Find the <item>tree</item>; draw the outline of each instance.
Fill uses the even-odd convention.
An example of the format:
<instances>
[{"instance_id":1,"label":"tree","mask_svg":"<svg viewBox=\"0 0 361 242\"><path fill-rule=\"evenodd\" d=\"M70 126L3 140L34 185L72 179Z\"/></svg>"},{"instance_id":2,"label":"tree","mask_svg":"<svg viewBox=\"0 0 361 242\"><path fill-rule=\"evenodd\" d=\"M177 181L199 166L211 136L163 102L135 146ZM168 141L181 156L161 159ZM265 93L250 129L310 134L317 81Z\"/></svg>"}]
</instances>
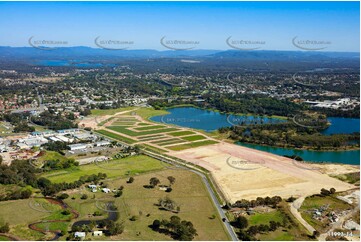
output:
<instances>
[{"instance_id":1,"label":"tree","mask_svg":"<svg viewBox=\"0 0 361 242\"><path fill-rule=\"evenodd\" d=\"M0 233L8 233L10 230L9 223L7 223L3 225L0 227Z\"/></svg>"},{"instance_id":2,"label":"tree","mask_svg":"<svg viewBox=\"0 0 361 242\"><path fill-rule=\"evenodd\" d=\"M159 184L160 182L161 181L157 178L155 177L152 177L149 182L151 187L153 187L153 188Z\"/></svg>"},{"instance_id":3,"label":"tree","mask_svg":"<svg viewBox=\"0 0 361 242\"><path fill-rule=\"evenodd\" d=\"M329 191L326 189L322 188L320 194L324 196L327 196L331 194L330 191Z\"/></svg>"},{"instance_id":4,"label":"tree","mask_svg":"<svg viewBox=\"0 0 361 242\"><path fill-rule=\"evenodd\" d=\"M133 183L134 182L134 178L132 177L130 177L127 182L128 183Z\"/></svg>"},{"instance_id":5,"label":"tree","mask_svg":"<svg viewBox=\"0 0 361 242\"><path fill-rule=\"evenodd\" d=\"M154 220L152 225L152 229L154 230L158 230L160 228L161 222L158 220Z\"/></svg>"},{"instance_id":6,"label":"tree","mask_svg":"<svg viewBox=\"0 0 361 242\"><path fill-rule=\"evenodd\" d=\"M60 194L62 195L57 196L58 199L63 200L68 198L70 196L68 194L64 193Z\"/></svg>"},{"instance_id":7,"label":"tree","mask_svg":"<svg viewBox=\"0 0 361 242\"><path fill-rule=\"evenodd\" d=\"M176 179L172 176L168 176L167 178L169 181L171 186L172 185L174 184Z\"/></svg>"},{"instance_id":8,"label":"tree","mask_svg":"<svg viewBox=\"0 0 361 242\"><path fill-rule=\"evenodd\" d=\"M114 221L110 220L109 219L109 224L107 224L107 229L110 235L117 235L123 233L124 229L124 227L123 223L115 223Z\"/></svg>"},{"instance_id":9,"label":"tree","mask_svg":"<svg viewBox=\"0 0 361 242\"><path fill-rule=\"evenodd\" d=\"M236 223L237 227L241 229L244 229L248 227L248 222L247 218L243 216L239 216L238 218L237 216Z\"/></svg>"}]
</instances>

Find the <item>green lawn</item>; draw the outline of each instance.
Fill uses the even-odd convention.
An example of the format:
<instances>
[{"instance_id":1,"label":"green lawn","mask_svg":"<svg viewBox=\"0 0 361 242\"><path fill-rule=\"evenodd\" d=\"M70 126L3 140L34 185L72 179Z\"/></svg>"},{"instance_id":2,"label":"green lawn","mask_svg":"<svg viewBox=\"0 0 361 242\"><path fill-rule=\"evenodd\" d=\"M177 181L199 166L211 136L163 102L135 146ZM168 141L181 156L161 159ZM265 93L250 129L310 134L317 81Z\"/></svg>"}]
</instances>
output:
<instances>
[{"instance_id":1,"label":"green lawn","mask_svg":"<svg viewBox=\"0 0 361 242\"><path fill-rule=\"evenodd\" d=\"M116 140L126 142L124 143L132 144L138 142L135 140L131 139L127 137L122 136L118 134L115 134L115 133L104 130L96 130L95 132L106 136Z\"/></svg>"},{"instance_id":2,"label":"green lawn","mask_svg":"<svg viewBox=\"0 0 361 242\"><path fill-rule=\"evenodd\" d=\"M185 141L179 140L173 140L175 141L170 141L166 142L158 143L158 145L163 146L175 144L183 143Z\"/></svg>"},{"instance_id":3,"label":"green lawn","mask_svg":"<svg viewBox=\"0 0 361 242\"><path fill-rule=\"evenodd\" d=\"M270 221L273 221L282 223L284 215L280 211L276 210L273 211L268 213L257 213L253 215L252 215L248 218L249 224L249 226L256 225L265 224L269 224Z\"/></svg>"},{"instance_id":4,"label":"green lawn","mask_svg":"<svg viewBox=\"0 0 361 242\"><path fill-rule=\"evenodd\" d=\"M46 222L38 224L37 223L36 227L41 229L45 230L58 231L56 230L63 231L68 231L68 228L70 223L68 222Z\"/></svg>"},{"instance_id":5,"label":"green lawn","mask_svg":"<svg viewBox=\"0 0 361 242\"><path fill-rule=\"evenodd\" d=\"M190 141L194 141L206 139L207 138L201 135L194 135L190 136L182 137L183 140Z\"/></svg>"},{"instance_id":6,"label":"green lawn","mask_svg":"<svg viewBox=\"0 0 361 242\"><path fill-rule=\"evenodd\" d=\"M152 130L137 132L127 129L127 127L117 126L108 126L107 128L117 132L125 134L131 136L141 136L149 134L155 134L169 132L178 130L179 129L173 128L167 128Z\"/></svg>"},{"instance_id":7,"label":"green lawn","mask_svg":"<svg viewBox=\"0 0 361 242\"><path fill-rule=\"evenodd\" d=\"M59 153L54 151L46 151L45 154L37 159L39 162L43 162L51 160L60 160L58 161L63 162L67 160L67 158Z\"/></svg>"},{"instance_id":8,"label":"green lawn","mask_svg":"<svg viewBox=\"0 0 361 242\"><path fill-rule=\"evenodd\" d=\"M180 145L170 146L166 148L176 151L178 151L186 149L198 147L208 145L214 144L218 143L218 142L211 140L205 140L207 141L192 142L194 143Z\"/></svg>"},{"instance_id":9,"label":"green lawn","mask_svg":"<svg viewBox=\"0 0 361 242\"><path fill-rule=\"evenodd\" d=\"M169 133L169 135L176 136L176 137L179 136L183 136L187 135L196 134L194 132L190 131L181 131L177 132Z\"/></svg>"},{"instance_id":10,"label":"green lawn","mask_svg":"<svg viewBox=\"0 0 361 242\"><path fill-rule=\"evenodd\" d=\"M99 172L106 173L108 178L124 177L128 174L133 175L151 171L159 170L165 167L157 160L147 156L141 155L136 156L128 157L107 162L103 162L96 164L90 164L77 167L68 168L61 171L53 171L45 173L41 176L50 180L55 183L59 183L64 181L71 182L78 180L82 176L94 174L98 174Z\"/></svg>"},{"instance_id":11,"label":"green lawn","mask_svg":"<svg viewBox=\"0 0 361 242\"><path fill-rule=\"evenodd\" d=\"M158 144L160 144L165 142L174 141L182 141L182 140L175 138L168 138L170 139L156 140L151 143Z\"/></svg>"},{"instance_id":12,"label":"green lawn","mask_svg":"<svg viewBox=\"0 0 361 242\"><path fill-rule=\"evenodd\" d=\"M133 129L140 131L152 130L157 129L164 128L167 126L161 125L148 125L150 126L140 127L136 127Z\"/></svg>"}]
</instances>

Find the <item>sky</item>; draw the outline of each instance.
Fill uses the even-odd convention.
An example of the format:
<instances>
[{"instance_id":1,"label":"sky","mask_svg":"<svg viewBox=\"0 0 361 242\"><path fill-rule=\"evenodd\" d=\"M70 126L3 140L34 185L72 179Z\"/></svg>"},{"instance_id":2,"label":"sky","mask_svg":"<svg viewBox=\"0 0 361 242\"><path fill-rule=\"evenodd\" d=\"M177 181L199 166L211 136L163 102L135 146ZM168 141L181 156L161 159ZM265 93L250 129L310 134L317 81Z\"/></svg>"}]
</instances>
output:
<instances>
[{"instance_id":1,"label":"sky","mask_svg":"<svg viewBox=\"0 0 361 242\"><path fill-rule=\"evenodd\" d=\"M0 2L0 46L24 46L29 47L29 38L40 40L62 41L66 42L66 46L87 46L98 48L94 39L107 40L128 41L132 43L126 47L130 49L147 49L166 50L167 46L162 45L160 39L164 37L163 42L174 40L185 40L194 43L186 45L198 49L211 49L224 50L234 48L226 43L227 38L231 37L228 43L233 43L237 47L254 47L267 50L301 50L291 41L313 41L311 45L305 46L313 48L321 47L325 51L354 51L359 52L360 40L360 17L359 2ZM249 41L247 45L242 45L237 42L230 41Z\"/></svg>"}]
</instances>

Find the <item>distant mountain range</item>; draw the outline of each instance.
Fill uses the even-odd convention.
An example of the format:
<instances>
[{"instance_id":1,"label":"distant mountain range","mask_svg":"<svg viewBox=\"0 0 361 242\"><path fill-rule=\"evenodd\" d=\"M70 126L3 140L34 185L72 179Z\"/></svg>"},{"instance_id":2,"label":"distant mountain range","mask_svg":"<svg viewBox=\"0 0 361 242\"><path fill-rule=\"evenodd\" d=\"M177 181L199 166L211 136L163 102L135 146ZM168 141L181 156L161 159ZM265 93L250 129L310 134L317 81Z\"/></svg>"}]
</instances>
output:
<instances>
[{"instance_id":1,"label":"distant mountain range","mask_svg":"<svg viewBox=\"0 0 361 242\"><path fill-rule=\"evenodd\" d=\"M225 51L221 50L180 50L176 51L172 50L160 51L150 49L136 50L109 50L97 48L85 47L81 46L77 47L63 47L51 50L43 50L31 47L14 47L0 46L0 58L3 59L82 59L103 59L134 58L178 58L193 57L223 59L263 60L284 60L303 60L305 61L309 60L316 61L314 60L349 59L359 59L360 54L357 52L332 52L310 51L280 51L258 50L249 51L229 50Z\"/></svg>"}]
</instances>

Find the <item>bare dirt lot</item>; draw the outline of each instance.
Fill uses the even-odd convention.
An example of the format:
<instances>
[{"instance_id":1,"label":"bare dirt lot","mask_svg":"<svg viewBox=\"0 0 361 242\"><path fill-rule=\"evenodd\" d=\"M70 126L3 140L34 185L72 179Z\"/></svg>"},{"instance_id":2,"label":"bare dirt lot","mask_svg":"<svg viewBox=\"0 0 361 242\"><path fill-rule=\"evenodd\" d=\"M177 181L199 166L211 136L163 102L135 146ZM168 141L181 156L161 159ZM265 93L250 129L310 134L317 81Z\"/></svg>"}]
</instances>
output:
<instances>
[{"instance_id":1,"label":"bare dirt lot","mask_svg":"<svg viewBox=\"0 0 361 242\"><path fill-rule=\"evenodd\" d=\"M319 193L322 187L328 189L333 187L338 191L342 191L354 188L354 186L330 177L317 167L310 164L299 164L291 159L272 154L228 143L221 143L180 151L173 151L168 154L199 165L209 170L229 201L234 202L240 199L254 199L258 197L273 196L277 195L286 198L293 196L306 196Z\"/></svg>"}]
</instances>

